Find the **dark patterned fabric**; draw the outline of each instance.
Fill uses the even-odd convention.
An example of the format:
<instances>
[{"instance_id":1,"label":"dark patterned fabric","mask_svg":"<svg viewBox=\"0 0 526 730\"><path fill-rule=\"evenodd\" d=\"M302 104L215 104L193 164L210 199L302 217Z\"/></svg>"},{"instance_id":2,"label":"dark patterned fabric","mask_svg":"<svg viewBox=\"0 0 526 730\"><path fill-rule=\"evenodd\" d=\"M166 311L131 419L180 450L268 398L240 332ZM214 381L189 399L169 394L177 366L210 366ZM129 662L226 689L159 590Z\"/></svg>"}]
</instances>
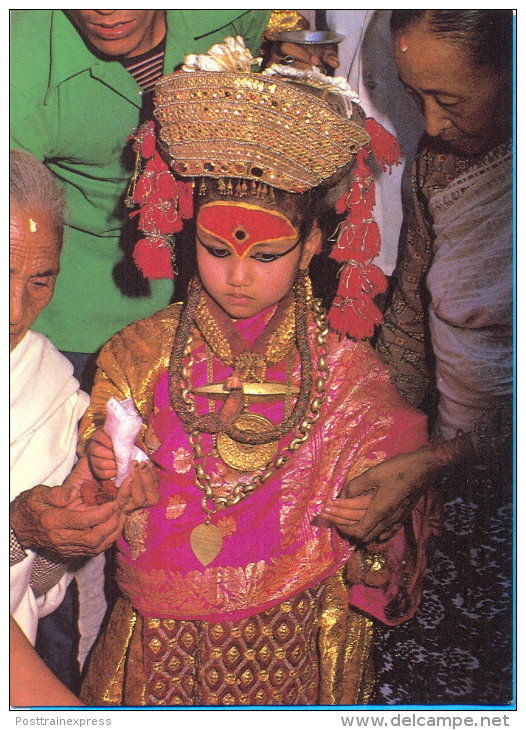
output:
<instances>
[{"instance_id":1,"label":"dark patterned fabric","mask_svg":"<svg viewBox=\"0 0 526 730\"><path fill-rule=\"evenodd\" d=\"M377 683L370 704L477 705L506 705L513 701L513 520L512 431L510 412L503 407L502 413L490 414L475 427L474 445L481 464L450 475L442 485L443 507L443 530L430 549L421 605L414 619L395 629L378 626L375 650ZM443 188L472 165L477 159L448 154L440 140L423 136L413 168L413 210L397 269L396 287L376 345L377 352L388 368L393 382L412 404L427 410L432 426L436 399L432 351L427 325L428 298L426 276L431 264L434 234L427 204L432 193Z\"/></svg>"},{"instance_id":2,"label":"dark patterned fabric","mask_svg":"<svg viewBox=\"0 0 526 730\"><path fill-rule=\"evenodd\" d=\"M10 525L10 566L15 565L23 560L27 556L25 551L20 544L16 535Z\"/></svg>"},{"instance_id":3,"label":"dark patterned fabric","mask_svg":"<svg viewBox=\"0 0 526 730\"><path fill-rule=\"evenodd\" d=\"M513 588L512 530L513 526L512 480L509 465L477 467L444 482L444 528L430 554L421 605L414 619L394 629L378 625L376 651L376 686L370 704L443 704L506 705L513 701L513 628L512 624Z\"/></svg>"},{"instance_id":4,"label":"dark patterned fabric","mask_svg":"<svg viewBox=\"0 0 526 730\"><path fill-rule=\"evenodd\" d=\"M430 374L433 370L432 351L426 326L428 299L426 276L431 265L433 242L432 220L427 207L430 195L437 190L441 190L468 168L473 161L469 158L446 153L440 140L423 136L413 165L412 180L413 208L409 217L405 240L401 249L395 273L395 285L392 300L384 314L384 322L379 332L376 345L377 353L388 369L393 383L412 405L419 407L432 385Z\"/></svg>"}]
</instances>

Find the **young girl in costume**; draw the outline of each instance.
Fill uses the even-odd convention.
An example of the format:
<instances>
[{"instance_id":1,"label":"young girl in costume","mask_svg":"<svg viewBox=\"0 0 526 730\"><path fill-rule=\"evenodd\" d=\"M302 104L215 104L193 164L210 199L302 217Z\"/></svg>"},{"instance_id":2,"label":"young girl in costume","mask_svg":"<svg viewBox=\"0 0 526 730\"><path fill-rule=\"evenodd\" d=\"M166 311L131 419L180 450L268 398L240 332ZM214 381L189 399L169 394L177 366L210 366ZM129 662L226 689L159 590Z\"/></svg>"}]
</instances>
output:
<instances>
[{"instance_id":1,"label":"young girl in costume","mask_svg":"<svg viewBox=\"0 0 526 730\"><path fill-rule=\"evenodd\" d=\"M412 617L418 605L430 511L428 496L419 502L410 520L386 543L364 547L341 538L337 526L357 520L364 510L346 510L345 481L392 455L421 446L426 440L426 419L401 400L369 345L331 333L319 302L312 295L307 269L322 237L315 223L318 200L331 184L349 170L357 153L370 142L359 107L330 82L308 73L300 79L250 73L250 69L210 73L201 70L210 57L192 60L194 72L179 72L158 82L155 98L156 134L150 124L139 132L135 146L147 162L131 193L140 207L141 226L150 236L139 245L170 259L167 234L181 229L183 217L190 220L197 267L184 306L176 304L115 334L102 350L91 405L81 425L81 439L98 479L115 477L115 462L109 438L103 430L108 399L132 399L142 419L141 444L159 470L160 502L130 515L118 547L116 579L121 593L91 659L81 697L91 705L299 705L367 703L373 684L372 655L375 619L394 625ZM368 264L357 257L359 272L367 273ZM236 48L228 45L219 62Z\"/></svg>"}]
</instances>

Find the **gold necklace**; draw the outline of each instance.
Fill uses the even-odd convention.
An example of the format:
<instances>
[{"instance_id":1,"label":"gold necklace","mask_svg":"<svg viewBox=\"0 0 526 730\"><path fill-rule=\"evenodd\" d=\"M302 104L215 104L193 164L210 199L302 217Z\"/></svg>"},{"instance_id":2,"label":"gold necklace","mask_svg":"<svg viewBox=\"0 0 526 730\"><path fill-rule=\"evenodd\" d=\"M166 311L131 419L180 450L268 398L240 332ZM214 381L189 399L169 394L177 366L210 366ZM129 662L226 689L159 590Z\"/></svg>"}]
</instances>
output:
<instances>
[{"instance_id":1,"label":"gold necklace","mask_svg":"<svg viewBox=\"0 0 526 730\"><path fill-rule=\"evenodd\" d=\"M231 493L225 496L215 496L210 477L205 468L206 457L202 447L202 433L196 428L188 435L193 454L192 459L195 472L195 484L202 493L201 506L206 516L204 523L193 529L190 538L191 549L204 567L217 557L222 547L223 537L219 529L211 523L211 515L222 509L235 505L254 492L280 469L308 438L313 427L321 415L321 409L326 397L326 383L329 376L327 340L328 329L324 310L319 301L312 299L311 304L316 328L315 341L318 356L317 361L317 376L314 380L314 394L309 404L308 415L304 416L296 428L294 436L288 445L282 448L280 453L265 464L249 481L236 484ZM192 369L194 361L191 346L194 338L190 334L185 351L186 362L181 371L182 386L181 396L190 412L195 412L195 403L190 385ZM210 500L213 506L209 507Z\"/></svg>"},{"instance_id":2,"label":"gold necklace","mask_svg":"<svg viewBox=\"0 0 526 730\"><path fill-rule=\"evenodd\" d=\"M257 445L278 440L297 427L307 410L313 379L313 369L307 329L307 314L312 298L310 284L306 272L299 270L294 287L295 311L295 339L301 362L301 387L292 412L278 425L268 430L241 431L236 425L236 420L243 410L244 401L249 390L259 397L266 399L273 396L271 389L281 389L283 398L283 384L263 383L268 352L261 358L261 349L265 350L274 334L270 325L274 319L278 329L289 304L283 299L266 330L255 343L256 351L243 352L235 345L238 354L248 367L250 376L241 388L241 383L245 378L245 367L241 368L235 387L224 388L222 383L200 387L199 394L209 398L218 396L218 387L222 392L225 404L218 413L197 414L195 407L190 408L183 395L184 379L182 372L187 356L185 352L189 338L193 333L195 313L200 305L202 290L197 278L191 282L188 301L179 320L169 365L169 388L172 407L181 419L188 434L196 430L213 434L223 431L239 443ZM218 314L227 330L233 326L231 322L219 309ZM234 340L240 337L237 332L232 334ZM281 360L286 354L286 348L282 353Z\"/></svg>"}]
</instances>

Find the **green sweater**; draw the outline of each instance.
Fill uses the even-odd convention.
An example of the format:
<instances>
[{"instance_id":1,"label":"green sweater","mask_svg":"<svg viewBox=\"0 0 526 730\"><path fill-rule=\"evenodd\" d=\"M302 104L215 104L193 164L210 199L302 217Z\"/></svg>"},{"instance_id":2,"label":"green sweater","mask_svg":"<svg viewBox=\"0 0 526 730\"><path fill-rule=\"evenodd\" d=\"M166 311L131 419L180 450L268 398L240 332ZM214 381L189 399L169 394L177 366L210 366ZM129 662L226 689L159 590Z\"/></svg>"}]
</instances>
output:
<instances>
[{"instance_id":1,"label":"green sweater","mask_svg":"<svg viewBox=\"0 0 526 730\"><path fill-rule=\"evenodd\" d=\"M142 99L140 87L119 62L99 60L89 50L62 10L11 10L11 146L25 149L44 162L64 186L69 207L71 228L66 233L59 274L53 300L38 318L33 328L49 337L60 350L93 353L117 331L132 322L167 306L173 294L173 282L169 280L144 282L132 265L123 266L124 251L120 239L127 214L122 202L130 177L130 165L122 160L127 137L138 126ZM262 34L270 16L271 10L166 10L167 30L164 73L171 73L188 53L202 53L229 35L242 35L254 55L258 52Z\"/></svg>"}]
</instances>

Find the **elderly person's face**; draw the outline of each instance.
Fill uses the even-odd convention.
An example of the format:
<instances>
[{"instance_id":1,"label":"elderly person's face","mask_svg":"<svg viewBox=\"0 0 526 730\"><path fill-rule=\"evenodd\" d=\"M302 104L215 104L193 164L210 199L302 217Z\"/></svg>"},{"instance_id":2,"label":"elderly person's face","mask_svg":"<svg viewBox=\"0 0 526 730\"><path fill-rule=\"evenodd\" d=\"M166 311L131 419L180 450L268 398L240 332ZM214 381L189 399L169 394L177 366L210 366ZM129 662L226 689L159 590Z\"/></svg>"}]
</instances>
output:
<instances>
[{"instance_id":1,"label":"elderly person's face","mask_svg":"<svg viewBox=\"0 0 526 730\"><path fill-rule=\"evenodd\" d=\"M489 66L477 66L464 48L435 35L429 31L425 22L421 22L395 34L394 39L395 58L401 80L405 87L416 100L425 119L427 133L434 137L439 137L458 152L468 155L485 153L505 140L510 132L510 101L511 77L505 72L500 72Z\"/></svg>"},{"instance_id":2,"label":"elderly person's face","mask_svg":"<svg viewBox=\"0 0 526 730\"><path fill-rule=\"evenodd\" d=\"M85 41L99 52L111 57L131 57L143 54L155 47L162 39L165 33L165 21L164 10L153 10L120 9L116 10L66 10L68 15Z\"/></svg>"},{"instance_id":3,"label":"elderly person's face","mask_svg":"<svg viewBox=\"0 0 526 730\"><path fill-rule=\"evenodd\" d=\"M10 209L10 352L18 345L32 325L41 311L52 300L56 278L59 271L60 243L50 215L46 210L36 209L29 215L17 205L12 203Z\"/></svg>"}]
</instances>

